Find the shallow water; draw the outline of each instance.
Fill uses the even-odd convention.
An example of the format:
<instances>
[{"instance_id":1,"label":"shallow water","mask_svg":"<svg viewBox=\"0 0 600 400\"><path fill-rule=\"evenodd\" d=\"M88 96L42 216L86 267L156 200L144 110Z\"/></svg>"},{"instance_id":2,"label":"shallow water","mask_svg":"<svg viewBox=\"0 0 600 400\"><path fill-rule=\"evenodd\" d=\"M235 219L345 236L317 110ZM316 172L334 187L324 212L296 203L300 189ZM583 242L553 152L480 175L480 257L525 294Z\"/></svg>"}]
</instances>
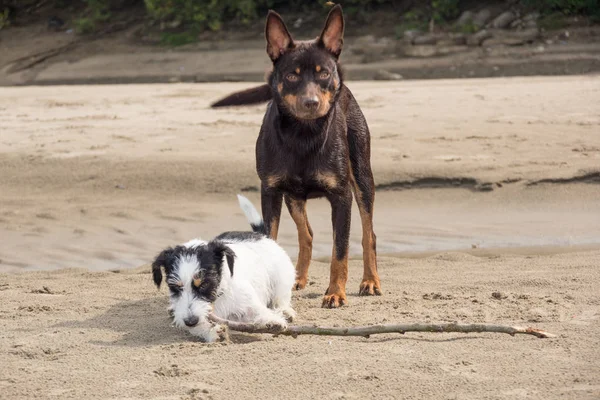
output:
<instances>
[{"instance_id":1,"label":"shallow water","mask_svg":"<svg viewBox=\"0 0 600 400\"><path fill-rule=\"evenodd\" d=\"M600 201L600 187L596 185L575 184L567 186L541 186L529 188L506 188L489 193L476 193L462 189L431 189L378 192L376 198L375 221L378 255L405 255L424 252L481 249L582 246L587 245L600 245ZM126 198L127 207L100 201L102 207L78 204L64 214L38 213L34 221L18 225L19 215L28 214L27 203L23 202L18 213L4 215L5 223L0 224L0 272L74 267L101 270L136 267L151 262L153 256L165 247L178 244L197 236L207 239L227 230L247 230L247 223L239 209L235 196L215 195L194 202L184 201L152 204L136 209L137 200ZM308 202L308 216L314 232L313 259L326 259L331 256L332 236L330 207L326 200L316 199ZM284 209L280 229L279 241L294 260L297 253L296 230L292 220ZM358 211L354 205L352 220L350 257L361 257L361 227ZM257 207L261 203L257 193L246 194Z\"/></svg>"}]
</instances>

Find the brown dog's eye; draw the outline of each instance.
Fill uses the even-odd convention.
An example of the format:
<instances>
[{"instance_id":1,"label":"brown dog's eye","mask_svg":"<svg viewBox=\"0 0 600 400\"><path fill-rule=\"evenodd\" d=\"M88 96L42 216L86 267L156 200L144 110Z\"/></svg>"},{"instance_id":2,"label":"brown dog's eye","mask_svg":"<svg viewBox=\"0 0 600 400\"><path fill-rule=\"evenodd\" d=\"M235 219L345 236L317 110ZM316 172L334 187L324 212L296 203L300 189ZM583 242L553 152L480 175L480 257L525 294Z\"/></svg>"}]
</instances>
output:
<instances>
[{"instance_id":1,"label":"brown dog's eye","mask_svg":"<svg viewBox=\"0 0 600 400\"><path fill-rule=\"evenodd\" d=\"M287 80L291 82L295 82L298 81L299 77L297 75L293 74L288 74L286 77Z\"/></svg>"},{"instance_id":2,"label":"brown dog's eye","mask_svg":"<svg viewBox=\"0 0 600 400\"><path fill-rule=\"evenodd\" d=\"M319 78L322 79L328 79L330 77L330 73L325 71L324 71L320 73Z\"/></svg>"}]
</instances>

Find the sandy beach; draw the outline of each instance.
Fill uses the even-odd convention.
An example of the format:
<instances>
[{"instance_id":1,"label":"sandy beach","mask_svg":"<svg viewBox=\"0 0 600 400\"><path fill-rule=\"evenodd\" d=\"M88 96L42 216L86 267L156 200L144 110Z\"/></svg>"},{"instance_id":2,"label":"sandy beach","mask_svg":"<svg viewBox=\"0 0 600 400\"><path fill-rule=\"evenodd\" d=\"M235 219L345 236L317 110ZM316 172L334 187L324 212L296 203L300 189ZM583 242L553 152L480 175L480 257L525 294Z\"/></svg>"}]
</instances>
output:
<instances>
[{"instance_id":1,"label":"sandy beach","mask_svg":"<svg viewBox=\"0 0 600 400\"><path fill-rule=\"evenodd\" d=\"M335 311L319 308L328 278L328 258L331 253L330 207L323 199L308 202L309 219L316 235L309 288L293 294L299 324L342 326L400 322L480 322L541 327L559 336L553 340L490 334L413 334L355 338L300 337L292 338L234 334L230 344L205 345L169 325L166 290L155 290L147 265L159 250L195 237L209 238L223 231L248 229L235 197L240 192L259 205L254 147L265 105L211 111L209 102L252 83L4 87L0 94L0 399L118 398L122 399L321 398L593 399L600 397L600 269L600 79L596 76L570 76L455 80L349 83L369 123L372 136L372 163L376 183L375 228L384 297L366 298L356 296L361 275L360 221L355 206L352 222L349 306ZM288 214L283 214L279 242L296 259L296 230Z\"/></svg>"}]
</instances>

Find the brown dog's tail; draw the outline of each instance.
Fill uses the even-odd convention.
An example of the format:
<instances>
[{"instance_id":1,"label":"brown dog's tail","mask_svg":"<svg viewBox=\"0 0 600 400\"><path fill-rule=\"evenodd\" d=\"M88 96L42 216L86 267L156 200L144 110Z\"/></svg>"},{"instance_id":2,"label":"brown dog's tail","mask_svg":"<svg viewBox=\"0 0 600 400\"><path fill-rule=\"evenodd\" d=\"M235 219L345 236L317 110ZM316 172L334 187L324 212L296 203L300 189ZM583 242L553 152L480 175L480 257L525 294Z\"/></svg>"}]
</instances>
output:
<instances>
[{"instance_id":1,"label":"brown dog's tail","mask_svg":"<svg viewBox=\"0 0 600 400\"><path fill-rule=\"evenodd\" d=\"M272 99L272 94L271 87L267 84L263 84L263 85L237 92L231 94L211 104L211 108L257 104L266 102Z\"/></svg>"}]
</instances>

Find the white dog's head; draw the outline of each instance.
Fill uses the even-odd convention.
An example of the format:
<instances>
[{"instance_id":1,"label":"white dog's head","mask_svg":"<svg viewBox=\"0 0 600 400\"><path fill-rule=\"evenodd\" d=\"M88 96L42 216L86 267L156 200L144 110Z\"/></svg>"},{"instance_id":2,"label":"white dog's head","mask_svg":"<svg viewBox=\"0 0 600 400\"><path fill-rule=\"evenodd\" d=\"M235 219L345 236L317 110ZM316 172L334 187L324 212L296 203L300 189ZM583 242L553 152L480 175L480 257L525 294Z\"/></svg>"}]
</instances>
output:
<instances>
[{"instance_id":1,"label":"white dog's head","mask_svg":"<svg viewBox=\"0 0 600 400\"><path fill-rule=\"evenodd\" d=\"M233 276L234 259L235 255L230 248L220 241L203 242L198 240L194 240L183 245L165 249L156 258L152 265L153 278L156 285L159 289L163 279L161 268L164 269L167 284L170 292L171 311L176 326L193 328L200 323L206 323L208 315L212 310L212 303L217 299L224 273ZM224 258L228 268L224 268Z\"/></svg>"}]
</instances>

